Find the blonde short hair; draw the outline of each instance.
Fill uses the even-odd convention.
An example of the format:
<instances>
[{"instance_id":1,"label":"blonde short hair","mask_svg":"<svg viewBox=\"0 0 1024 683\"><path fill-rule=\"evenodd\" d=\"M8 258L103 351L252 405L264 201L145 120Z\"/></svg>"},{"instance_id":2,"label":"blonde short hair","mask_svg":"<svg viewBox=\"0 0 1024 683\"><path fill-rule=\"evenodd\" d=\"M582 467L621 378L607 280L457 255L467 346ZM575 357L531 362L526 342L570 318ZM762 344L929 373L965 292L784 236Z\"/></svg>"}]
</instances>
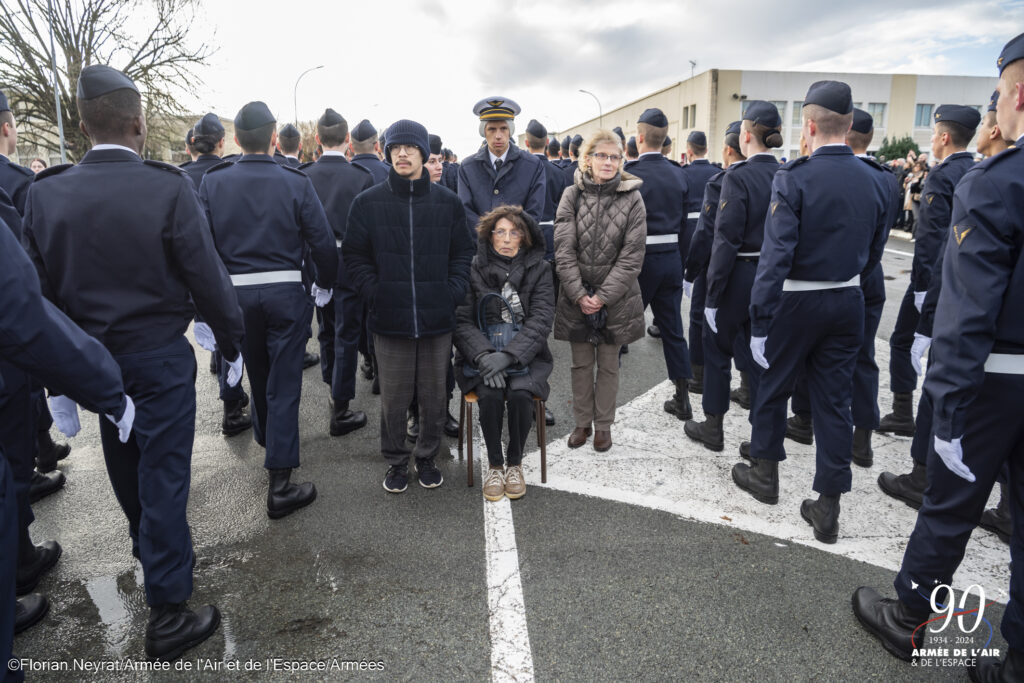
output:
<instances>
[{"instance_id":1,"label":"blonde short hair","mask_svg":"<svg viewBox=\"0 0 1024 683\"><path fill-rule=\"evenodd\" d=\"M591 170L589 161L598 145L606 143L614 144L618 150L620 155L624 155L624 153L621 140L617 134L611 131L602 129L596 132L584 142L580 152L581 161L579 165L582 171L589 174ZM624 157L620 162L620 171L624 162Z\"/></svg>"}]
</instances>

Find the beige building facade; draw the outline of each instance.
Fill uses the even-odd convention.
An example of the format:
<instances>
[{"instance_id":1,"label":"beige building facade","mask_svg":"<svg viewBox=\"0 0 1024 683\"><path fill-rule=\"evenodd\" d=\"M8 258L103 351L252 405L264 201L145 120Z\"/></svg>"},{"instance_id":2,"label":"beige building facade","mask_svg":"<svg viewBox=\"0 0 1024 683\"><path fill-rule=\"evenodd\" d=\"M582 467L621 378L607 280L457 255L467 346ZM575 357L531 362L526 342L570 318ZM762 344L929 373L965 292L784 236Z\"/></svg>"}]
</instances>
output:
<instances>
[{"instance_id":1,"label":"beige building facade","mask_svg":"<svg viewBox=\"0 0 1024 683\"><path fill-rule=\"evenodd\" d=\"M637 119L646 108L659 107L669 119L669 135L673 141L672 158L678 160L685 151L685 139L692 130L704 130L708 139L710 160L720 162L725 129L731 122L741 118L747 102L754 100L771 101L778 107L783 121L784 147L775 150L776 156L791 159L799 156L802 102L809 85L818 80L840 80L851 85L855 106L867 110L874 118L876 128L871 150L877 150L884 138L912 137L923 150L928 150L933 112L940 104L966 104L985 110L998 80L992 77L733 70L711 69L607 112L600 118L594 118L560 132L559 136L580 134L585 138L599 128L611 129L620 125L627 138L636 134ZM973 140L969 150L975 151Z\"/></svg>"}]
</instances>

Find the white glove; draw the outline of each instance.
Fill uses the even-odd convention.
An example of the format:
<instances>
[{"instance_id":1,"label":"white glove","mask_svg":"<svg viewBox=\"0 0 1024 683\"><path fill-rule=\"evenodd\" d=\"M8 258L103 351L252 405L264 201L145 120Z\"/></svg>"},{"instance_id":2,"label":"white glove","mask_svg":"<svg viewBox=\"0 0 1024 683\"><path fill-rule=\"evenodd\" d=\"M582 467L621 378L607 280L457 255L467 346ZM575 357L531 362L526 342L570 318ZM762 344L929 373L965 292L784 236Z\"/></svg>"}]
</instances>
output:
<instances>
[{"instance_id":1,"label":"white glove","mask_svg":"<svg viewBox=\"0 0 1024 683\"><path fill-rule=\"evenodd\" d=\"M78 413L78 408L76 402L66 396L51 396L48 401L50 412L53 419L59 431L67 437L74 437L80 430L80 423Z\"/></svg>"},{"instance_id":2,"label":"white glove","mask_svg":"<svg viewBox=\"0 0 1024 683\"><path fill-rule=\"evenodd\" d=\"M126 443L131 432L135 416L135 408L132 399L126 395L126 407L122 418L118 420L108 413L105 417L117 426L119 433L119 439L121 443Z\"/></svg>"},{"instance_id":3,"label":"white glove","mask_svg":"<svg viewBox=\"0 0 1024 683\"><path fill-rule=\"evenodd\" d=\"M961 442L961 438L956 438L949 442L942 440L936 436L934 439L934 447L936 452L950 471L960 477L972 483L976 480L975 476L963 462L963 452Z\"/></svg>"},{"instance_id":4,"label":"white glove","mask_svg":"<svg viewBox=\"0 0 1024 683\"><path fill-rule=\"evenodd\" d=\"M923 306L927 292L925 291L920 292L916 291L913 293L914 299L914 305L918 312L922 312Z\"/></svg>"},{"instance_id":5,"label":"white glove","mask_svg":"<svg viewBox=\"0 0 1024 683\"><path fill-rule=\"evenodd\" d=\"M717 325L716 322L717 308L704 308L704 320L713 333L718 333Z\"/></svg>"},{"instance_id":6,"label":"white glove","mask_svg":"<svg viewBox=\"0 0 1024 683\"><path fill-rule=\"evenodd\" d=\"M764 369L769 369L769 364L765 357L766 337L751 337L750 347L754 361Z\"/></svg>"},{"instance_id":7,"label":"white glove","mask_svg":"<svg viewBox=\"0 0 1024 683\"><path fill-rule=\"evenodd\" d=\"M216 341L211 328L208 324L198 321L194 323L194 334L196 342L202 348L208 351L212 352L216 351L217 347Z\"/></svg>"},{"instance_id":8,"label":"white glove","mask_svg":"<svg viewBox=\"0 0 1024 683\"><path fill-rule=\"evenodd\" d=\"M932 339L928 337L915 332L911 352L911 359L912 365L915 371L919 376L923 374L922 361L924 355L930 346Z\"/></svg>"},{"instance_id":9,"label":"white glove","mask_svg":"<svg viewBox=\"0 0 1024 683\"><path fill-rule=\"evenodd\" d=\"M692 293L693 283L685 280L684 279L683 284L684 295L688 298L692 298Z\"/></svg>"},{"instance_id":10,"label":"white glove","mask_svg":"<svg viewBox=\"0 0 1024 683\"><path fill-rule=\"evenodd\" d=\"M226 380L229 387L233 387L238 385L242 377L243 371L243 361L241 353L239 353L235 361L226 361L228 365L228 368Z\"/></svg>"},{"instance_id":11,"label":"white glove","mask_svg":"<svg viewBox=\"0 0 1024 683\"><path fill-rule=\"evenodd\" d=\"M311 293L314 297L316 306L321 308L331 301L333 289L323 289L319 287L314 283L311 288Z\"/></svg>"}]
</instances>

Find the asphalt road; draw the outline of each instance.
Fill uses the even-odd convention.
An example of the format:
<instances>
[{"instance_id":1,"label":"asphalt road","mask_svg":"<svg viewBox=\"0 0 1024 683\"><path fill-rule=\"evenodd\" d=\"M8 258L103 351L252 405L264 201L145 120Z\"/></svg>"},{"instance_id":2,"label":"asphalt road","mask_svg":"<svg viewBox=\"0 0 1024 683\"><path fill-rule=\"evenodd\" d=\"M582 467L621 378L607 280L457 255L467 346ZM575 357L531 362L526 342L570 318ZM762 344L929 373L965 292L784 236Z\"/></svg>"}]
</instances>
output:
<instances>
[{"instance_id":1,"label":"asphalt road","mask_svg":"<svg viewBox=\"0 0 1024 683\"><path fill-rule=\"evenodd\" d=\"M386 467L379 454L378 400L360 378L355 405L369 414L369 427L339 439L328 436L328 392L316 369L306 370L301 418L302 462L296 478L315 481L320 496L312 506L278 522L265 516L266 477L262 451L247 434L228 439L219 434L220 409L214 378L204 370L209 356L199 350L198 415L189 513L198 560L192 604L215 603L225 617L218 633L165 674L123 669L144 659L143 638L147 615L140 566L131 556L126 524L106 477L95 418L83 416L83 432L71 441L73 453L61 466L68 478L67 489L35 505L34 539L56 538L65 548L61 562L40 585L54 605L44 621L15 640L16 654L34 661L29 680L338 680L755 680L965 680L962 668L920 669L894 659L860 628L849 607L852 590L865 583L891 596L892 569L806 543L781 542L776 534L747 531L649 505L612 501L587 485L600 469L608 491L641 474L627 448L617 445L608 460L585 454L557 471L562 481L578 481L578 493L539 485L531 473L529 494L513 504L507 520L481 499L479 484L468 489L453 439L440 459L445 485L433 491L412 484L406 494L388 495L380 485ZM619 405L639 399L665 379L660 341L645 337L624 356ZM571 430L568 347L553 341L555 360L550 404L558 423L546 432L553 451ZM893 238L884 259L889 299L878 337L888 338L909 275L911 245ZM671 432L645 435L670 452L686 440L677 424ZM996 629L992 647L1006 646L997 630L1002 607L994 604L985 614ZM123 670L101 674L73 669L102 663ZM496 585L493 574L507 569L513 577ZM906 537L898 532L887 541L898 546ZM286 670L325 666L327 671Z\"/></svg>"}]
</instances>

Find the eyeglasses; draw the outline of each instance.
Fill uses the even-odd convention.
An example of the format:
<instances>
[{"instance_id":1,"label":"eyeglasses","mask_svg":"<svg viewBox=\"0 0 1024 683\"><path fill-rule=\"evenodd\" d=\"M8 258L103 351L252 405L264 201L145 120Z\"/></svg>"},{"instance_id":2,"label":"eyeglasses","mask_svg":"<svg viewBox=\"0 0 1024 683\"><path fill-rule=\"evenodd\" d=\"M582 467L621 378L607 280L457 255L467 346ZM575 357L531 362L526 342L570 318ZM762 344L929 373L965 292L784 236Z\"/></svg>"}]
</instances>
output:
<instances>
[{"instance_id":1,"label":"eyeglasses","mask_svg":"<svg viewBox=\"0 0 1024 683\"><path fill-rule=\"evenodd\" d=\"M611 155L603 153L596 153L591 156L595 159L600 162L610 161L613 163L618 163L624 158L620 155L614 154Z\"/></svg>"},{"instance_id":2,"label":"eyeglasses","mask_svg":"<svg viewBox=\"0 0 1024 683\"><path fill-rule=\"evenodd\" d=\"M509 238L514 239L522 239L523 235L522 231L517 229L509 230L501 229L499 230L494 230L493 234L501 239Z\"/></svg>"},{"instance_id":3,"label":"eyeglasses","mask_svg":"<svg viewBox=\"0 0 1024 683\"><path fill-rule=\"evenodd\" d=\"M390 150L394 153L401 153L403 152L410 155L415 151L419 150L418 146L409 144L396 144L390 146Z\"/></svg>"}]
</instances>

